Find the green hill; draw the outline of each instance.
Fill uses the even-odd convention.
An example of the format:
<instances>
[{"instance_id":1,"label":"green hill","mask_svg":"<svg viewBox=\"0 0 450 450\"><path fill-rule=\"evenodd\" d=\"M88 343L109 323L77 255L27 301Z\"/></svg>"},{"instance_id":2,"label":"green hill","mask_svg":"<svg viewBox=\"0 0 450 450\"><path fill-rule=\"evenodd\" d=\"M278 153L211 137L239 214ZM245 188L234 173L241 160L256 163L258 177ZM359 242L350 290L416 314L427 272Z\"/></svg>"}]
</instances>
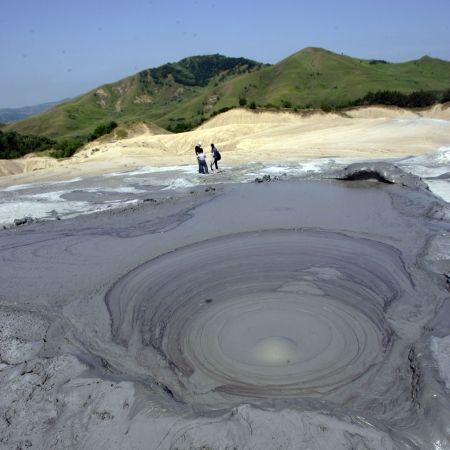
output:
<instances>
[{"instance_id":1,"label":"green hill","mask_svg":"<svg viewBox=\"0 0 450 450\"><path fill-rule=\"evenodd\" d=\"M316 48L307 48L283 60L274 66L263 68L258 71L228 82L228 93L222 97L222 101L232 104L240 96L246 98L248 104L253 101L258 105L270 105L303 108L311 107L316 108L324 104L335 106L346 106L350 102L362 97L369 92L386 90L407 93L421 90L442 92L450 88L450 62L425 57L415 61L393 64L382 61L374 61L357 59Z\"/></svg>"},{"instance_id":2,"label":"green hill","mask_svg":"<svg viewBox=\"0 0 450 450\"><path fill-rule=\"evenodd\" d=\"M262 64L242 58L230 58L220 55L210 55L186 58L176 63L166 64L157 68L145 70L112 84L107 84L93 90L84 95L59 105L44 113L10 125L6 129L29 135L41 135L53 138L87 136L100 124L113 120L119 123L126 121L151 121L168 128L170 121L162 118L184 105L188 105L209 89L208 83L215 79L223 80L259 68ZM189 118L195 116L198 111L188 108Z\"/></svg>"},{"instance_id":3,"label":"green hill","mask_svg":"<svg viewBox=\"0 0 450 450\"><path fill-rule=\"evenodd\" d=\"M333 107L345 106L371 92L380 91L398 91L406 94L421 90L437 92L444 92L450 88L450 62L427 57L414 61L394 64L379 60L365 60L337 54L318 48L307 48L271 66L242 58L230 58L220 55L197 56L143 71L114 83L101 86L86 94L57 106L44 113L7 126L6 130L13 130L26 134L42 135L52 138L88 136L97 125L113 120L117 122L144 120L170 130L180 131L195 126L218 112L243 104L265 107L271 106L289 108L316 108L326 105Z\"/></svg>"}]
</instances>

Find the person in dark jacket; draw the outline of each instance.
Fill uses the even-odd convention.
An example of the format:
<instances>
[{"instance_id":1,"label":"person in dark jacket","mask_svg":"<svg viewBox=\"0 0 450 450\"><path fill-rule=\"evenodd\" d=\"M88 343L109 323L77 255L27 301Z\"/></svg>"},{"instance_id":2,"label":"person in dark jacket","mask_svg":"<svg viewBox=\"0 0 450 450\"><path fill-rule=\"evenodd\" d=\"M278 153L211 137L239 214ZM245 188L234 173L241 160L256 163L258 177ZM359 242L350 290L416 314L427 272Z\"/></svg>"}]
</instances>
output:
<instances>
[{"instance_id":1,"label":"person in dark jacket","mask_svg":"<svg viewBox=\"0 0 450 450\"><path fill-rule=\"evenodd\" d=\"M212 160L210 166L212 172L214 171L213 166L214 164L216 172L220 171L219 170L217 162L218 161L221 159L221 156L219 152L213 143L211 143L211 154Z\"/></svg>"}]
</instances>

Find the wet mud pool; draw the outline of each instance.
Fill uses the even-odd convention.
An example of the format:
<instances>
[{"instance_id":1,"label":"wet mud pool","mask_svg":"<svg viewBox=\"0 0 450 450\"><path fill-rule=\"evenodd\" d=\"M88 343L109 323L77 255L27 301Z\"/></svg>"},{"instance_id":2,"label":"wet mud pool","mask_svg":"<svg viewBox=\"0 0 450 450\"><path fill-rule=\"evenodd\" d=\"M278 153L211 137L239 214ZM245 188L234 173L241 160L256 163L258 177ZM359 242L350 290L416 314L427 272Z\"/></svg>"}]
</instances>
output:
<instances>
[{"instance_id":1,"label":"wet mud pool","mask_svg":"<svg viewBox=\"0 0 450 450\"><path fill-rule=\"evenodd\" d=\"M127 208L0 231L0 323L0 447L67 448L176 448L441 449L450 447L450 316L448 281L450 257L448 205L420 186L414 188L371 181L287 181L273 183L216 185L215 189L196 188L182 196L162 198Z\"/></svg>"}]
</instances>

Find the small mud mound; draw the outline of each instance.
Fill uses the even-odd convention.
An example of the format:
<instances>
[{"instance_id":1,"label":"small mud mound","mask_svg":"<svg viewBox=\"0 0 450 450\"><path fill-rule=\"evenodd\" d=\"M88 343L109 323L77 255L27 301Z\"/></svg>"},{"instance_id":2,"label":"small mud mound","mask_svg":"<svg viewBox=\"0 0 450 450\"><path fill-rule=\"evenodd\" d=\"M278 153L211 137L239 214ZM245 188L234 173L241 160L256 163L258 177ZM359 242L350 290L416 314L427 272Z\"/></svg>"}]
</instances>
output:
<instances>
[{"instance_id":1,"label":"small mud mound","mask_svg":"<svg viewBox=\"0 0 450 450\"><path fill-rule=\"evenodd\" d=\"M348 180L367 180L372 179L391 184L398 184L413 189L423 189L428 190L428 187L424 181L419 177L410 173L405 172L396 166L385 162L373 162L369 163L355 163L348 166L338 175L337 179Z\"/></svg>"}]
</instances>

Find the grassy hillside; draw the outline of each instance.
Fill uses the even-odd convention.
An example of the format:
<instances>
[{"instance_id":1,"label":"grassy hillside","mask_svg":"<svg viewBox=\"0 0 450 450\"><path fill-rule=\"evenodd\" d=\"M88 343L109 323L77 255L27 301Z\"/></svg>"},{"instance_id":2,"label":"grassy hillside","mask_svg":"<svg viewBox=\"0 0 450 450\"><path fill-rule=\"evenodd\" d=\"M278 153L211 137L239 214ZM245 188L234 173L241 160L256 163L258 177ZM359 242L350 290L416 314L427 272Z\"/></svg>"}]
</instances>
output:
<instances>
[{"instance_id":1,"label":"grassy hillside","mask_svg":"<svg viewBox=\"0 0 450 450\"><path fill-rule=\"evenodd\" d=\"M223 101L233 102L239 96L246 98L248 104L253 101L258 105L268 105L304 108L319 107L324 104L335 106L342 106L365 95L370 91L387 90L408 93L419 90L443 91L450 88L450 62L425 57L415 61L397 64L357 59L316 48L307 48L287 58L274 66L262 69L232 82Z\"/></svg>"},{"instance_id":2,"label":"grassy hillside","mask_svg":"<svg viewBox=\"0 0 450 450\"><path fill-rule=\"evenodd\" d=\"M87 136L98 124L113 120L117 122L144 120L152 122L166 129L181 130L195 126L221 110L244 104L264 107L271 106L289 108L316 108L325 105L336 107L344 106L370 92L386 90L409 93L420 90L442 92L450 88L450 62L424 57L416 61L394 64L383 61L369 61L336 54L319 48L307 48L272 66L265 65L242 58L229 58L219 55L198 56L184 59L177 63L166 64L157 68L145 70L115 83L102 86L84 95L60 105L42 114L7 126L7 130L15 130L25 134L42 135L53 138Z\"/></svg>"},{"instance_id":3,"label":"grassy hillside","mask_svg":"<svg viewBox=\"0 0 450 450\"><path fill-rule=\"evenodd\" d=\"M167 128L172 121L161 118L198 98L208 87L208 83L215 78L226 79L258 68L261 64L242 58L229 58L219 55L210 55L183 59L177 63L167 64L155 69L148 69L114 83L104 85L70 101L64 103L42 114L7 126L7 130L13 130L25 134L41 135L53 138L88 136L98 124L113 120L119 123L133 121L152 121ZM188 117L194 117L198 111L188 107Z\"/></svg>"}]
</instances>

